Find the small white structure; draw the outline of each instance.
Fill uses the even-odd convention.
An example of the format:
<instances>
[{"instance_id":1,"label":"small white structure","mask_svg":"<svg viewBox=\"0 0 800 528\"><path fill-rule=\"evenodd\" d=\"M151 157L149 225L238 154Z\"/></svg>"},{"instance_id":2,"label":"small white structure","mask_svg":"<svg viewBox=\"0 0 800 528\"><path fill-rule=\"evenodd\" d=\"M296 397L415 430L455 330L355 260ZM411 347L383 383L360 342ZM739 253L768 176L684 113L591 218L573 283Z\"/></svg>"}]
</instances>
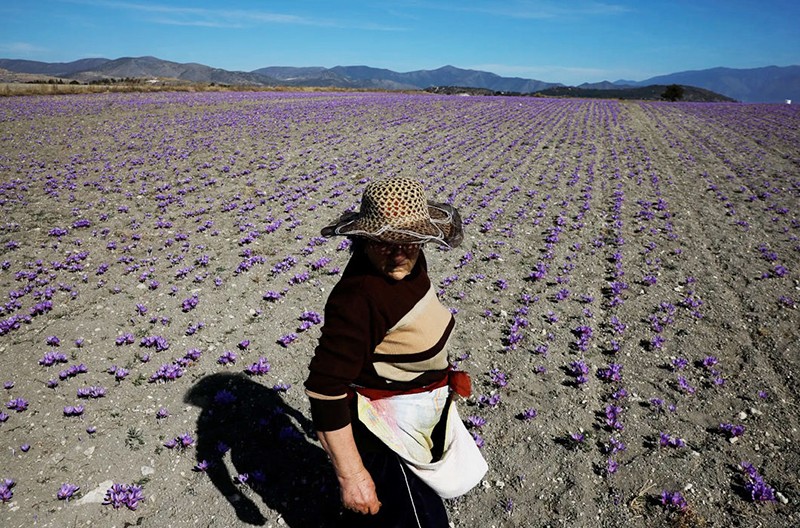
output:
<instances>
[{"instance_id":1,"label":"small white structure","mask_svg":"<svg viewBox=\"0 0 800 528\"><path fill-rule=\"evenodd\" d=\"M790 105L792 104L792 100L790 99L786 99L785 102L785 104Z\"/></svg>"}]
</instances>

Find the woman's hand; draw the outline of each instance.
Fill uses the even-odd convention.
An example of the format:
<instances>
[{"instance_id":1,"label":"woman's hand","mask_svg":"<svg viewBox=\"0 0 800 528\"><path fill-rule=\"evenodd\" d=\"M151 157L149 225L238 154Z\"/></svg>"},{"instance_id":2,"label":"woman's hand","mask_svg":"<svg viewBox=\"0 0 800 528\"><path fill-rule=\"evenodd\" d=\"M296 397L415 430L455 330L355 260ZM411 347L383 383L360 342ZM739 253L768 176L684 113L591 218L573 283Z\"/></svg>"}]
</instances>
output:
<instances>
[{"instance_id":1,"label":"woman's hand","mask_svg":"<svg viewBox=\"0 0 800 528\"><path fill-rule=\"evenodd\" d=\"M339 481L342 504L347 509L365 514L376 514L382 505L378 499L374 482L368 471L364 466L353 437L352 428L349 424L343 428L333 431L318 431L318 437L323 447L330 457Z\"/></svg>"},{"instance_id":2,"label":"woman's hand","mask_svg":"<svg viewBox=\"0 0 800 528\"><path fill-rule=\"evenodd\" d=\"M362 467L362 470L352 475L337 475L340 486L342 503L344 507L350 510L361 513L374 515L379 511L381 504L377 496L374 483L372 477L366 469Z\"/></svg>"}]
</instances>

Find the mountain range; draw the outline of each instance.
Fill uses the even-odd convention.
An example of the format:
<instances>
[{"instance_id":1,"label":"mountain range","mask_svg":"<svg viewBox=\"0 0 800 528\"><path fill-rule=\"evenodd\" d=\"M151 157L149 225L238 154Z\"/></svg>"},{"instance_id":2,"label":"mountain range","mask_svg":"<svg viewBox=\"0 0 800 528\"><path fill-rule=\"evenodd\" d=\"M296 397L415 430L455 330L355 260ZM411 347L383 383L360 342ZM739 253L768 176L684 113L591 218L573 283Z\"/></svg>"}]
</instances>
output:
<instances>
[{"instance_id":1,"label":"mountain range","mask_svg":"<svg viewBox=\"0 0 800 528\"><path fill-rule=\"evenodd\" d=\"M368 66L304 67L271 66L248 72L226 70L195 63L178 63L151 57L127 57L115 59L88 58L66 63L51 63L13 59L0 59L0 69L7 71L0 80L14 80L14 74L39 75L51 78L82 82L90 82L108 79L141 78L174 79L187 82L253 86L335 87L340 88L391 90L417 90L440 86L455 86L490 90L494 92L527 94L565 87L561 84L516 77L503 77L489 72L445 66L434 70L421 70L402 73ZM748 69L716 68L703 70L679 72L638 81L623 80L581 84L575 92L609 90L617 91L648 86L676 84L701 88L742 102L781 103L788 99L800 100L800 66L768 67Z\"/></svg>"}]
</instances>

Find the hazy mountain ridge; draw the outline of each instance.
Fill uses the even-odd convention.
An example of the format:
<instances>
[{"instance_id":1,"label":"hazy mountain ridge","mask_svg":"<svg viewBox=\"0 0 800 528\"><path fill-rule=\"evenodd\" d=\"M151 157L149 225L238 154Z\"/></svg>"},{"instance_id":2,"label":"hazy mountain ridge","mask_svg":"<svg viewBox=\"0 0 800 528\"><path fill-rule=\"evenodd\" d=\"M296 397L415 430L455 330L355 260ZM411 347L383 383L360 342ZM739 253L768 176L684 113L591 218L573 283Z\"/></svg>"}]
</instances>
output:
<instances>
[{"instance_id":1,"label":"hazy mountain ridge","mask_svg":"<svg viewBox=\"0 0 800 528\"><path fill-rule=\"evenodd\" d=\"M88 58L66 63L49 63L24 60L0 59L0 68L19 74L35 74L85 82L111 78L151 78L174 79L189 82L260 86L315 86L360 89L408 90L447 86L469 87L503 93L509 92L527 94L555 88L566 88L562 84L515 77L503 77L489 72L463 69L448 65L434 70L420 70L403 73L369 66L303 67L271 66L249 72L231 71L193 63L178 63L151 57L125 57L117 59ZM701 88L744 102L782 102L786 99L800 100L800 66L769 67L745 69L719 68L680 72L655 77L641 81L605 81L597 83L584 83L575 90L556 90L562 93L578 93L582 90L617 92L644 86L677 84Z\"/></svg>"}]
</instances>

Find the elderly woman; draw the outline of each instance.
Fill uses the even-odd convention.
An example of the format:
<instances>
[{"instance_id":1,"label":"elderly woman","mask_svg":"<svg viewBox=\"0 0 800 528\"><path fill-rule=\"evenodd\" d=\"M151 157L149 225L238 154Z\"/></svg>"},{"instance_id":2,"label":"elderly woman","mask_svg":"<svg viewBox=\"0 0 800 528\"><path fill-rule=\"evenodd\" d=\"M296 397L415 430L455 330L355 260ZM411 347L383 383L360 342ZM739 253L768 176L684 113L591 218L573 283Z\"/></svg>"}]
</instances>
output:
<instances>
[{"instance_id":1,"label":"elderly woman","mask_svg":"<svg viewBox=\"0 0 800 528\"><path fill-rule=\"evenodd\" d=\"M427 241L451 248L462 242L461 220L455 207L427 201L422 184L412 179L394 178L374 182L365 187L359 212L344 214L337 223L321 230L324 236L344 235L352 239L352 256L338 284L332 290L325 308L325 321L305 385L318 437L332 462L339 482L343 507L342 526L419 527L449 527L442 498L460 495L476 484L486 471L487 466L452 405L452 391L468 396L470 382L464 373L451 370L448 358L448 344L455 321L450 311L439 302L427 273L427 264L422 248Z\"/></svg>"}]
</instances>

